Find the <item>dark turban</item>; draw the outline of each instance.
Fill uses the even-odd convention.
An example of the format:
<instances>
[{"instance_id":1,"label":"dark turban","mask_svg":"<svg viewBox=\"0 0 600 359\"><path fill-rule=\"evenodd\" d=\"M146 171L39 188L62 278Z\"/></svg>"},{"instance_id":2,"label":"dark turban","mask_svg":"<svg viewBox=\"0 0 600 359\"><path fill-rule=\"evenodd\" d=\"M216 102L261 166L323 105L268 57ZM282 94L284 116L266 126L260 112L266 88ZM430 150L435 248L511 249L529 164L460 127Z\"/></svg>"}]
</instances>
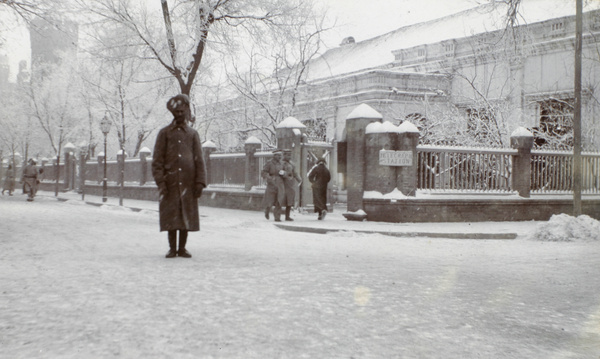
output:
<instances>
[{"instance_id":1,"label":"dark turban","mask_svg":"<svg viewBox=\"0 0 600 359\"><path fill-rule=\"evenodd\" d=\"M183 105L185 108L189 108L190 101L188 96L184 94L178 94L170 99L167 103L167 108L172 114L175 110L180 109Z\"/></svg>"}]
</instances>

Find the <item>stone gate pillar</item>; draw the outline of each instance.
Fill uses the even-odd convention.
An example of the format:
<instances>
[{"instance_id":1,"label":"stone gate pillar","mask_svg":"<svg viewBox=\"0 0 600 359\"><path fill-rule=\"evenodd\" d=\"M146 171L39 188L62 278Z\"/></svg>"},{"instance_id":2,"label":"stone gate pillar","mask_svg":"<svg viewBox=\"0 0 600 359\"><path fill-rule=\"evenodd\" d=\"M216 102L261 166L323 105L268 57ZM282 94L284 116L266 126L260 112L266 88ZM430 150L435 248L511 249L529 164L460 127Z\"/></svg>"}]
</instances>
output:
<instances>
[{"instance_id":1,"label":"stone gate pillar","mask_svg":"<svg viewBox=\"0 0 600 359\"><path fill-rule=\"evenodd\" d=\"M262 142L257 138L251 135L245 142L245 153L246 157L245 166L245 190L247 191L251 190L253 186L257 186L259 183L260 172L259 165L259 159L255 157L255 153L262 148Z\"/></svg>"},{"instance_id":2,"label":"stone gate pillar","mask_svg":"<svg viewBox=\"0 0 600 359\"><path fill-rule=\"evenodd\" d=\"M396 167L380 163L380 151L392 151L396 149L396 145L398 128L388 121L383 123L377 122L370 123L365 130L365 149L366 153L365 162L366 169L364 191L376 191L384 194L392 192L396 187Z\"/></svg>"},{"instance_id":3,"label":"stone gate pillar","mask_svg":"<svg viewBox=\"0 0 600 359\"><path fill-rule=\"evenodd\" d=\"M347 211L354 212L363 209L363 198L365 179L365 172L366 168L365 161L365 131L368 124L372 122L381 122L382 118L381 114L366 104L361 104L350 113L346 118L347 161L347 177L346 181L347 191Z\"/></svg>"},{"instance_id":4,"label":"stone gate pillar","mask_svg":"<svg viewBox=\"0 0 600 359\"><path fill-rule=\"evenodd\" d=\"M533 134L524 127L518 127L510 136L511 147L518 150L518 155L513 156L512 167L512 189L518 192L519 196L527 198L530 197L531 180L531 150L533 146Z\"/></svg>"},{"instance_id":5,"label":"stone gate pillar","mask_svg":"<svg viewBox=\"0 0 600 359\"><path fill-rule=\"evenodd\" d=\"M398 130L397 151L402 152L411 153L411 160L409 164L397 167L396 187L406 196L416 196L416 192L418 184L418 166L417 147L420 135L420 132L417 127L408 121L405 121L398 126Z\"/></svg>"}]
</instances>

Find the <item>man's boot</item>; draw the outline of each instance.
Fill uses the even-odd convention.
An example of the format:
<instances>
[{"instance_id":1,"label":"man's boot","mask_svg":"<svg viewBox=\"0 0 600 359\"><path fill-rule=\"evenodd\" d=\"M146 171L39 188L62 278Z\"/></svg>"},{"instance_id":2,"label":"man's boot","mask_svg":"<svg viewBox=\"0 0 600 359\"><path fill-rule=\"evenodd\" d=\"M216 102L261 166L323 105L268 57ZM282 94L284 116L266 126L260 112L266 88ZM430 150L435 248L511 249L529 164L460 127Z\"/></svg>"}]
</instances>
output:
<instances>
[{"instance_id":1,"label":"man's boot","mask_svg":"<svg viewBox=\"0 0 600 359\"><path fill-rule=\"evenodd\" d=\"M271 207L266 207L265 210L265 217L268 221L270 218L270 214L269 216L270 208Z\"/></svg>"},{"instance_id":2,"label":"man's boot","mask_svg":"<svg viewBox=\"0 0 600 359\"><path fill-rule=\"evenodd\" d=\"M281 218L280 220L281 214L281 207L277 206L275 206L274 214L275 220L275 222L281 222Z\"/></svg>"},{"instance_id":3,"label":"man's boot","mask_svg":"<svg viewBox=\"0 0 600 359\"><path fill-rule=\"evenodd\" d=\"M292 206L286 206L285 213L285 220L288 221L292 221L294 220L290 217L291 207Z\"/></svg>"},{"instance_id":4,"label":"man's boot","mask_svg":"<svg viewBox=\"0 0 600 359\"><path fill-rule=\"evenodd\" d=\"M168 231L168 240L170 249L169 250L165 256L167 258L172 258L176 257L177 253L176 248L176 237L177 233L175 230L172 230Z\"/></svg>"},{"instance_id":5,"label":"man's boot","mask_svg":"<svg viewBox=\"0 0 600 359\"><path fill-rule=\"evenodd\" d=\"M179 248L178 253L177 251L178 256L186 258L191 258L192 256L185 248L187 242L188 232L187 230L180 230L179 233Z\"/></svg>"}]
</instances>

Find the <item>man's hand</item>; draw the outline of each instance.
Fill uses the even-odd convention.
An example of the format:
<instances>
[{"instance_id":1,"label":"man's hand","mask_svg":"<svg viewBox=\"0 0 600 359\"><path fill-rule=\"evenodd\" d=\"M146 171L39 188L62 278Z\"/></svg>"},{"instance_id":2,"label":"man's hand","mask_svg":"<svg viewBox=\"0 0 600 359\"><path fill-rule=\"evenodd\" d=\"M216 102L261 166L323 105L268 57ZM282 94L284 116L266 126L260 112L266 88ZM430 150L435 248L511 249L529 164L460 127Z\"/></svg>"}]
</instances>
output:
<instances>
[{"instance_id":1,"label":"man's hand","mask_svg":"<svg viewBox=\"0 0 600 359\"><path fill-rule=\"evenodd\" d=\"M203 190L206 187L201 183L196 183L195 185L194 194L196 198L200 198L202 194Z\"/></svg>"},{"instance_id":2,"label":"man's hand","mask_svg":"<svg viewBox=\"0 0 600 359\"><path fill-rule=\"evenodd\" d=\"M161 183L158 185L159 195L159 200L161 200L168 194L168 190L167 187L165 183Z\"/></svg>"}]
</instances>

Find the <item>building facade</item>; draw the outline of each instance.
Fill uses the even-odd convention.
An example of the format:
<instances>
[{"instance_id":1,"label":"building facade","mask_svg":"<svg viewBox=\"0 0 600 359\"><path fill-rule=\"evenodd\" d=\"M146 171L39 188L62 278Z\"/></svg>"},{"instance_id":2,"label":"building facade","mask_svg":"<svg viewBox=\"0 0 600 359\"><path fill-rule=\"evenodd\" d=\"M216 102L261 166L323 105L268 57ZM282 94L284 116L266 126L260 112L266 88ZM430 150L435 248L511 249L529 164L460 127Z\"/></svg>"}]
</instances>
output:
<instances>
[{"instance_id":1,"label":"building facade","mask_svg":"<svg viewBox=\"0 0 600 359\"><path fill-rule=\"evenodd\" d=\"M433 143L465 144L465 140L480 145L508 147L510 133L519 126L527 127L536 134L536 144L557 149L568 149L572 142L574 91L574 64L575 4L558 0L541 1L523 0L520 9L521 24L512 28L505 26L506 3L495 1L439 19L400 28L387 34L363 41L346 41L309 63L304 84L297 90L295 106L290 114L307 125L307 133L316 139L339 142L345 140L345 118L356 106L365 103L380 112L385 120L398 124L405 120L415 123ZM590 2L584 7L582 128L584 149L600 150L600 108L597 94L600 83L600 3ZM249 101L231 100L237 106L221 106L230 118L245 116L258 123L265 112Z\"/></svg>"}]
</instances>

